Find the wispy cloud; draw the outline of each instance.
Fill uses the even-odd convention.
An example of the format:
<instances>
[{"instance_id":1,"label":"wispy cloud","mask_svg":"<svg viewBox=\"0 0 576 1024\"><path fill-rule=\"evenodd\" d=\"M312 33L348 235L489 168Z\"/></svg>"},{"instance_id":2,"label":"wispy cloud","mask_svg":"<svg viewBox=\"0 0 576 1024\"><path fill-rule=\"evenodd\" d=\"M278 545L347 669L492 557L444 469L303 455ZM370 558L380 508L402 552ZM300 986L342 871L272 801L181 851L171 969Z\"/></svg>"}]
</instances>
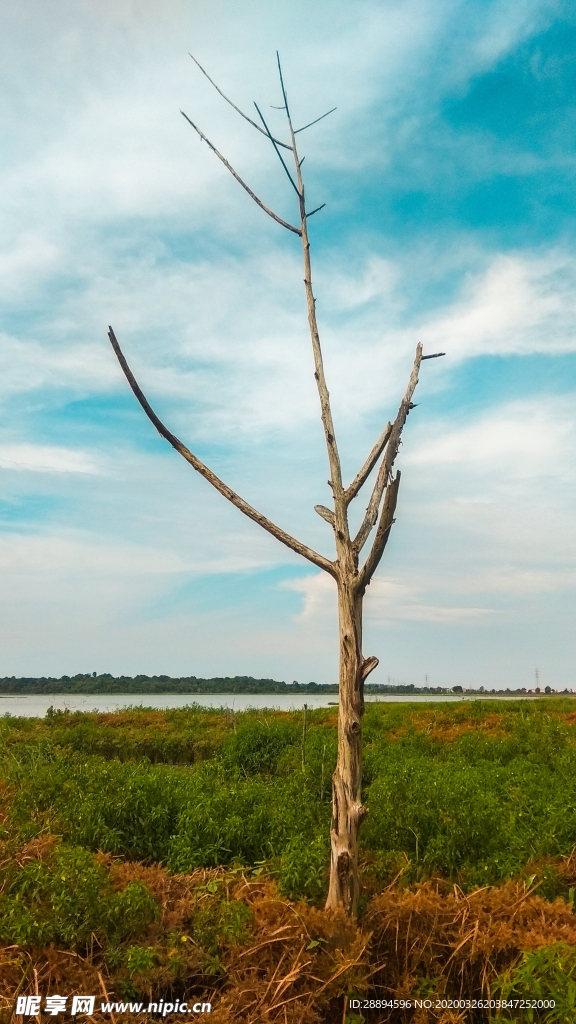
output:
<instances>
[{"instance_id":1,"label":"wispy cloud","mask_svg":"<svg viewBox=\"0 0 576 1024\"><path fill-rule=\"evenodd\" d=\"M576 479L573 469L573 454L576 443L576 415L573 395L560 398L542 397L505 404L480 416L476 421L456 427L446 420L433 425L434 437L424 441L406 453L404 462L416 465L465 467L465 472L471 476L475 470L489 472L494 479L547 479L551 476Z\"/></svg>"},{"instance_id":2,"label":"wispy cloud","mask_svg":"<svg viewBox=\"0 0 576 1024\"><path fill-rule=\"evenodd\" d=\"M416 336L428 347L445 346L452 360L489 355L523 355L538 352L550 354L576 351L576 334L574 327L576 308L576 261L572 253L551 251L538 254L527 252L495 256L485 271L464 281L462 293L452 304L427 323L420 326Z\"/></svg>"},{"instance_id":3,"label":"wispy cloud","mask_svg":"<svg viewBox=\"0 0 576 1024\"><path fill-rule=\"evenodd\" d=\"M0 468L7 470L12 470L44 473L87 474L92 475L99 474L103 471L95 459L87 453L66 448L28 444L0 444Z\"/></svg>"},{"instance_id":4,"label":"wispy cloud","mask_svg":"<svg viewBox=\"0 0 576 1024\"><path fill-rule=\"evenodd\" d=\"M450 606L423 602L423 589L388 579L376 578L372 583L366 599L366 616L369 623L376 625L399 620L418 621L445 624L476 622L494 613L494 609L463 604ZM283 586L302 595L303 603L296 620L309 627L333 619L336 608L334 582L324 574L311 574L286 582Z\"/></svg>"}]
</instances>

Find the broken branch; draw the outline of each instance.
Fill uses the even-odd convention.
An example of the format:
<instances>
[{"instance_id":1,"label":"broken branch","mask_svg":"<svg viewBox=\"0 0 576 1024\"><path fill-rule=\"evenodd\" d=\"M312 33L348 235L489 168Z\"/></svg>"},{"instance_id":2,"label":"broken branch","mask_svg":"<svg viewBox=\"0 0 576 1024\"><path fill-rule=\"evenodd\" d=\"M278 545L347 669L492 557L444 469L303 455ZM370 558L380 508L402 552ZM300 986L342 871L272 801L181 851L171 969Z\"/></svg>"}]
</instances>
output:
<instances>
[{"instance_id":1,"label":"broken branch","mask_svg":"<svg viewBox=\"0 0 576 1024\"><path fill-rule=\"evenodd\" d=\"M314 510L318 515L326 521L333 527L335 526L335 517L334 512L322 505L315 505Z\"/></svg>"}]
</instances>

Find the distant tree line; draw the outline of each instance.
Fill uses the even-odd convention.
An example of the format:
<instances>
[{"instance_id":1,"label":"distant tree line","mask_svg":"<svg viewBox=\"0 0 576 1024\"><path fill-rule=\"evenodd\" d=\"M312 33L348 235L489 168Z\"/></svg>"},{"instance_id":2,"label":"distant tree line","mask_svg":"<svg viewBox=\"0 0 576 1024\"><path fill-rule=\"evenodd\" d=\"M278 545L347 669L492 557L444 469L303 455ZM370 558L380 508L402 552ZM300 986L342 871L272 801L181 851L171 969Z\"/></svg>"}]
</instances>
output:
<instances>
[{"instance_id":1,"label":"distant tree line","mask_svg":"<svg viewBox=\"0 0 576 1024\"><path fill-rule=\"evenodd\" d=\"M109 673L80 673L71 677L66 675L59 677L5 677L0 680L0 695L69 694L148 694L166 693L181 694L255 694L309 693L338 694L338 684L319 684L313 681L306 683L278 681L271 679L256 679L250 676L199 678L194 676L173 678L167 675L114 676ZM366 693L399 694L450 694L450 688L434 687L416 687L411 684L385 685L371 684L366 687Z\"/></svg>"},{"instance_id":2,"label":"distant tree line","mask_svg":"<svg viewBox=\"0 0 576 1024\"><path fill-rule=\"evenodd\" d=\"M173 678L167 675L114 676L109 673L86 673L73 676L30 678L0 678L0 694L22 695L45 694L124 694L128 693L141 694L171 693L176 694L231 694L238 693L267 694L299 692L307 693L320 691L337 693L337 686L321 686L313 682L302 684L295 682L289 684L271 679L255 679L249 676L198 678L194 676Z\"/></svg>"},{"instance_id":3,"label":"distant tree line","mask_svg":"<svg viewBox=\"0 0 576 1024\"><path fill-rule=\"evenodd\" d=\"M184 677L171 677L167 675L141 675L116 677L109 673L97 673L93 672L59 677L0 677L0 695L85 694L155 694L164 693L188 695L201 694L338 694L338 684L319 684L313 681L306 683L278 681L271 679L256 679L250 676L199 678L194 676ZM460 686L449 687L415 686L411 684L366 684L365 695L471 695L507 693L522 694L539 694L541 690L511 689L492 690L464 688ZM558 692L547 686L544 692L549 695Z\"/></svg>"}]
</instances>

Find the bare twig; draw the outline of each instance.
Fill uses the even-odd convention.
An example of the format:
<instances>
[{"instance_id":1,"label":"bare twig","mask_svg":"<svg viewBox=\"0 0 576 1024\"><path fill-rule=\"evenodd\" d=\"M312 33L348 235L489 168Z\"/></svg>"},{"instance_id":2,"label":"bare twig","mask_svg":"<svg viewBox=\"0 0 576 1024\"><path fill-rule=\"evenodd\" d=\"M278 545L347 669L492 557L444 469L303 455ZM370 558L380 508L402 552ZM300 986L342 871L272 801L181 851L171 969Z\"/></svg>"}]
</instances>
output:
<instances>
[{"instance_id":1,"label":"bare twig","mask_svg":"<svg viewBox=\"0 0 576 1024\"><path fill-rule=\"evenodd\" d=\"M392 424L388 423L381 434L366 460L354 479L345 492L346 505L352 501L367 479L387 444L392 430Z\"/></svg>"},{"instance_id":2,"label":"bare twig","mask_svg":"<svg viewBox=\"0 0 576 1024\"><path fill-rule=\"evenodd\" d=\"M301 230L285 221L276 214L260 200L238 174L232 166L220 152L216 148L199 128L191 120L182 110L181 114L194 129L203 141L205 141L209 147L227 168L233 176L257 204L261 208L274 220L289 230L299 235L302 234Z\"/></svg>"},{"instance_id":3,"label":"bare twig","mask_svg":"<svg viewBox=\"0 0 576 1024\"><path fill-rule=\"evenodd\" d=\"M193 55L189 53L190 57L223 99L247 121L262 134L266 134L260 126L249 117L235 104L228 98L211 78ZM278 145L290 151L290 146L276 139L272 140ZM283 108L275 108L277 109L284 109Z\"/></svg>"},{"instance_id":4,"label":"bare twig","mask_svg":"<svg viewBox=\"0 0 576 1024\"><path fill-rule=\"evenodd\" d=\"M333 112L338 108L336 106L313 121L307 124L300 128L295 130L294 134L298 134L300 132L317 123L324 118Z\"/></svg>"},{"instance_id":5,"label":"bare twig","mask_svg":"<svg viewBox=\"0 0 576 1024\"><path fill-rule=\"evenodd\" d=\"M109 339L128 382L139 403L160 434L171 444L180 455L225 497L249 518L255 522L286 546L332 575L336 577L336 566L326 558L288 534L246 502L222 481L175 436L166 427L152 409L139 386L124 356L111 326L109 332Z\"/></svg>"},{"instance_id":6,"label":"bare twig","mask_svg":"<svg viewBox=\"0 0 576 1024\"><path fill-rule=\"evenodd\" d=\"M98 972L98 976L100 983L102 991L108 1004L110 1005L110 998L105 985L101 972ZM110 1009L110 1015L114 1024L116 1024L116 1019L114 1014Z\"/></svg>"},{"instance_id":7,"label":"bare twig","mask_svg":"<svg viewBox=\"0 0 576 1024\"><path fill-rule=\"evenodd\" d=\"M317 212L318 212L326 206L326 203L324 203L319 206L305 215L307 219L308 218L315 214Z\"/></svg>"},{"instance_id":8,"label":"bare twig","mask_svg":"<svg viewBox=\"0 0 576 1024\"><path fill-rule=\"evenodd\" d=\"M298 187L294 181L282 156L279 151L278 147L258 106L254 100L254 105L262 121L268 137L272 143L275 150L286 173L291 184L298 195L299 195Z\"/></svg>"}]
</instances>

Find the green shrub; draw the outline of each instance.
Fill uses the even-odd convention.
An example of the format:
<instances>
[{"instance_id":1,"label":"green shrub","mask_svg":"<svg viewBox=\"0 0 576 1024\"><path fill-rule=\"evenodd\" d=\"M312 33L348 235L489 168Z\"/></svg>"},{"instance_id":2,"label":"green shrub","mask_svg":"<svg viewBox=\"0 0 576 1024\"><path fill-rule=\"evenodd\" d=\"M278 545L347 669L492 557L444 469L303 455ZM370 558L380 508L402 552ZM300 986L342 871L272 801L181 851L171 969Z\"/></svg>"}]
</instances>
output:
<instances>
[{"instance_id":1,"label":"green shrub","mask_svg":"<svg viewBox=\"0 0 576 1024\"><path fill-rule=\"evenodd\" d=\"M498 1013L494 1019L494 1024L512 1021L546 1024L565 1024L576 1019L576 949L570 945L558 943L533 951L525 952L516 966L500 975L491 987L491 997L503 1000L530 1000L554 1002L554 1008L530 1008L517 1012L512 1009Z\"/></svg>"},{"instance_id":2,"label":"green shrub","mask_svg":"<svg viewBox=\"0 0 576 1024\"><path fill-rule=\"evenodd\" d=\"M194 916L193 935L198 944L210 952L215 952L222 943L232 945L240 944L245 938L247 928L252 919L252 915L248 907L240 901L232 900L226 900L208 907L204 905L197 910Z\"/></svg>"},{"instance_id":3,"label":"green shrub","mask_svg":"<svg viewBox=\"0 0 576 1024\"><path fill-rule=\"evenodd\" d=\"M280 759L286 748L300 742L300 728L285 722L273 721L269 724L248 718L226 740L223 746L222 754L225 765L230 769L239 771L245 775L272 774L276 771Z\"/></svg>"},{"instance_id":4,"label":"green shrub","mask_svg":"<svg viewBox=\"0 0 576 1024\"><path fill-rule=\"evenodd\" d=\"M316 837L311 843L299 835L289 841L282 855L279 874L279 890L292 899L298 899L303 896L313 900L319 900L325 893L330 857L330 851L326 835Z\"/></svg>"},{"instance_id":5,"label":"green shrub","mask_svg":"<svg viewBox=\"0 0 576 1024\"><path fill-rule=\"evenodd\" d=\"M30 861L13 876L0 900L0 938L5 942L31 946L54 942L66 946L83 945L92 934L116 943L137 934L158 916L158 905L149 891L140 881L133 881L120 893L112 891L107 873L90 852L80 847L63 846L57 849L51 864L36 860Z\"/></svg>"},{"instance_id":6,"label":"green shrub","mask_svg":"<svg viewBox=\"0 0 576 1024\"><path fill-rule=\"evenodd\" d=\"M366 789L364 800L371 811L362 830L362 845L379 855L406 852L411 859L411 877L424 877L434 872L474 885L493 884L521 872L526 862L549 855L568 855L576 840L576 811L572 796L573 778L576 767L576 748L567 742L567 730L557 722L537 718L532 730L519 717L507 737L492 737L482 732L470 732L450 744L422 734L409 733L397 742L380 745L367 754L372 782Z\"/></svg>"}]
</instances>

